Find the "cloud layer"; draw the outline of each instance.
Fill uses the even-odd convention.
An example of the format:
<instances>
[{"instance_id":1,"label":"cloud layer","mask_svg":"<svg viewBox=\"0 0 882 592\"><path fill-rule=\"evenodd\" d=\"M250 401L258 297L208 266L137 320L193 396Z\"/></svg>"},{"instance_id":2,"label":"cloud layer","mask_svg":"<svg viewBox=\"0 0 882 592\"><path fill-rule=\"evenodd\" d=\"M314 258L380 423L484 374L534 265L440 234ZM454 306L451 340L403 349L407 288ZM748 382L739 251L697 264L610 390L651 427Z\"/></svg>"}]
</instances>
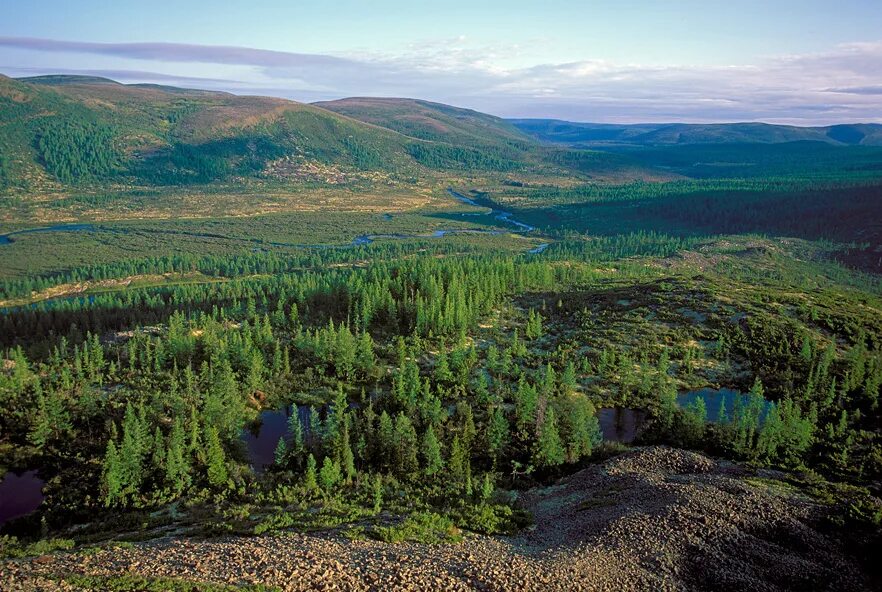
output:
<instances>
[{"instance_id":1,"label":"cloud layer","mask_svg":"<svg viewBox=\"0 0 882 592\"><path fill-rule=\"evenodd\" d=\"M505 116L543 117L590 121L732 121L755 120L800 124L812 124L854 121L882 121L882 42L843 44L823 53L766 57L758 63L714 66L620 64L588 59L565 63L537 64L526 67L503 67L501 58L516 51L529 56L529 47L481 47L461 38L428 43L397 56L373 55L344 56L295 53L241 47L162 43L94 43L0 36L0 70L12 75L59 72L101 75L128 82L158 82L243 93L276 95L302 100L315 100L357 95L417 97L471 107ZM78 56L87 68L45 68L22 64L21 57L41 53L65 54L66 62ZM87 56L100 56L101 63L112 63L114 67L94 68ZM10 52L18 56L14 65L5 59Z\"/></svg>"}]
</instances>

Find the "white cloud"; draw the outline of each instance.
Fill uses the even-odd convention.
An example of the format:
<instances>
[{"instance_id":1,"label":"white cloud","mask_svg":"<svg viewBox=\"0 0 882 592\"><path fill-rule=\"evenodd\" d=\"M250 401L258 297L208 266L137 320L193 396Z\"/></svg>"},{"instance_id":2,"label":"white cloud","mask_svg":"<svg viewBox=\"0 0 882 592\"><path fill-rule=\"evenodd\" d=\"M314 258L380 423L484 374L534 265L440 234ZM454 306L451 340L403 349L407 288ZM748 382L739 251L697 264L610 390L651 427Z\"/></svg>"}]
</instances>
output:
<instances>
[{"instance_id":1,"label":"white cloud","mask_svg":"<svg viewBox=\"0 0 882 592\"><path fill-rule=\"evenodd\" d=\"M592 59L517 67L508 65L529 56L530 48L524 45L488 46L461 37L433 41L408 48L407 55L379 55L365 52L354 55L299 54L249 48L160 43L90 43L0 37L0 46L33 52L112 56L121 61L118 70L130 71L124 80L169 81L176 77L182 84L237 92L266 93L304 100L360 95L409 96L467 106L506 116L530 116L602 121L720 121L753 120L808 124L850 121L882 121L882 41L844 44L822 53L768 57L756 63L714 66L621 64ZM212 78L180 76L181 67L189 63L196 74L212 63ZM131 67L149 61L154 79L141 67ZM218 68L226 68L230 74L217 76ZM174 75L167 71L175 63Z\"/></svg>"}]
</instances>

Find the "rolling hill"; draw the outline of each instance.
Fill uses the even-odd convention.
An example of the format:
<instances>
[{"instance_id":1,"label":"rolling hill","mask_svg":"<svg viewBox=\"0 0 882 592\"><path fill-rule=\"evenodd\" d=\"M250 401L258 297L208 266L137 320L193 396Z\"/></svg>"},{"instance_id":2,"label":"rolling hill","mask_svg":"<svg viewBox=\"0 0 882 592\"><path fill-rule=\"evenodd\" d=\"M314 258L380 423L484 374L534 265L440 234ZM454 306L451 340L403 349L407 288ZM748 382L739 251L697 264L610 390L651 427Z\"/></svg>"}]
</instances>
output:
<instances>
[{"instance_id":1,"label":"rolling hill","mask_svg":"<svg viewBox=\"0 0 882 592\"><path fill-rule=\"evenodd\" d=\"M78 77L52 76L21 81L0 77L0 110L2 169L6 184L32 188L60 183L64 185L87 182L129 182L154 185L204 183L228 178L273 174L276 169L296 175L298 164L317 163L361 170L412 170L417 165L406 149L411 141L389 130L364 124L316 107L277 98L236 96L229 94L143 85L123 85L110 80Z\"/></svg>"},{"instance_id":2,"label":"rolling hill","mask_svg":"<svg viewBox=\"0 0 882 592\"><path fill-rule=\"evenodd\" d=\"M639 124L627 125L582 123L548 119L515 119L510 122L521 131L541 141L560 144L594 146L622 144L651 146L660 145L765 143L769 144L804 141L816 141L839 145L882 145L882 124L852 124L821 127L803 127L767 124L758 122L722 124Z\"/></svg>"},{"instance_id":3,"label":"rolling hill","mask_svg":"<svg viewBox=\"0 0 882 592\"><path fill-rule=\"evenodd\" d=\"M355 97L332 101L312 103L316 106L365 122L392 129L404 135L423 140L440 141L452 144L468 144L477 146L504 147L525 151L533 149L535 141L511 123L501 118L471 110L416 99Z\"/></svg>"},{"instance_id":4,"label":"rolling hill","mask_svg":"<svg viewBox=\"0 0 882 592\"><path fill-rule=\"evenodd\" d=\"M582 175L595 178L654 179L660 174L624 156L543 145L503 119L470 110L411 99L347 99L310 105L279 98L252 96L142 84L122 84L106 78L52 75L18 79L0 76L0 188L15 191L55 191L75 186L108 187L112 186L155 187L220 183L246 184L255 179L282 184L325 183L345 178L396 180L477 174Z\"/></svg>"}]
</instances>

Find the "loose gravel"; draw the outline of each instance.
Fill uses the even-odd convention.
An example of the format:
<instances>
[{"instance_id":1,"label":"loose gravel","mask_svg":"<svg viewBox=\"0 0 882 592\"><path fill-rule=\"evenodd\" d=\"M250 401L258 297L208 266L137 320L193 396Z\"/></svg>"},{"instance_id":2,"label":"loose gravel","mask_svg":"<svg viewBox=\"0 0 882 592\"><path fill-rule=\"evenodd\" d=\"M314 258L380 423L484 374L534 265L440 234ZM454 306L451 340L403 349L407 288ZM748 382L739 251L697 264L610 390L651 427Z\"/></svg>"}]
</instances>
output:
<instances>
[{"instance_id":1,"label":"loose gravel","mask_svg":"<svg viewBox=\"0 0 882 592\"><path fill-rule=\"evenodd\" d=\"M59 579L66 574L118 575L127 573L238 585L260 583L287 591L320 590L578 591L781 590L869 590L870 584L837 543L814 528L819 508L810 501L784 489L746 483L747 470L691 452L663 447L648 447L629 452L575 474L553 486L524 493L521 501L533 512L537 526L514 537L469 536L462 543L441 545L350 540L340 535L287 533L256 537L217 539L163 539L136 544L133 548L104 550L92 555L69 553L0 563L0 591L42 591L70 589Z\"/></svg>"}]
</instances>

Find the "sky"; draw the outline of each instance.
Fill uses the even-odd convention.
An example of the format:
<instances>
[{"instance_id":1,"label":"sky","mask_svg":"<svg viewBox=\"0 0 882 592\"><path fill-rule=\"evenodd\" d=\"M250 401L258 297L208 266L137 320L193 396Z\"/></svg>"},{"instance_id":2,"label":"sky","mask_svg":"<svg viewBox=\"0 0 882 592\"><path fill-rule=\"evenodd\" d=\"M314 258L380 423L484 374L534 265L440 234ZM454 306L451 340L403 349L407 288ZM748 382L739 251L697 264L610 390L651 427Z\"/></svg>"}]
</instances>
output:
<instances>
[{"instance_id":1,"label":"sky","mask_svg":"<svg viewBox=\"0 0 882 592\"><path fill-rule=\"evenodd\" d=\"M0 72L16 77L55 73L103 76L127 83L148 82L249 94L273 95L306 102L354 96L407 96L467 107L506 117L535 117L613 123L761 121L802 125L882 121L882 0L558 0L334 1L267 0L231 1L181 0L0 0Z\"/></svg>"}]
</instances>

